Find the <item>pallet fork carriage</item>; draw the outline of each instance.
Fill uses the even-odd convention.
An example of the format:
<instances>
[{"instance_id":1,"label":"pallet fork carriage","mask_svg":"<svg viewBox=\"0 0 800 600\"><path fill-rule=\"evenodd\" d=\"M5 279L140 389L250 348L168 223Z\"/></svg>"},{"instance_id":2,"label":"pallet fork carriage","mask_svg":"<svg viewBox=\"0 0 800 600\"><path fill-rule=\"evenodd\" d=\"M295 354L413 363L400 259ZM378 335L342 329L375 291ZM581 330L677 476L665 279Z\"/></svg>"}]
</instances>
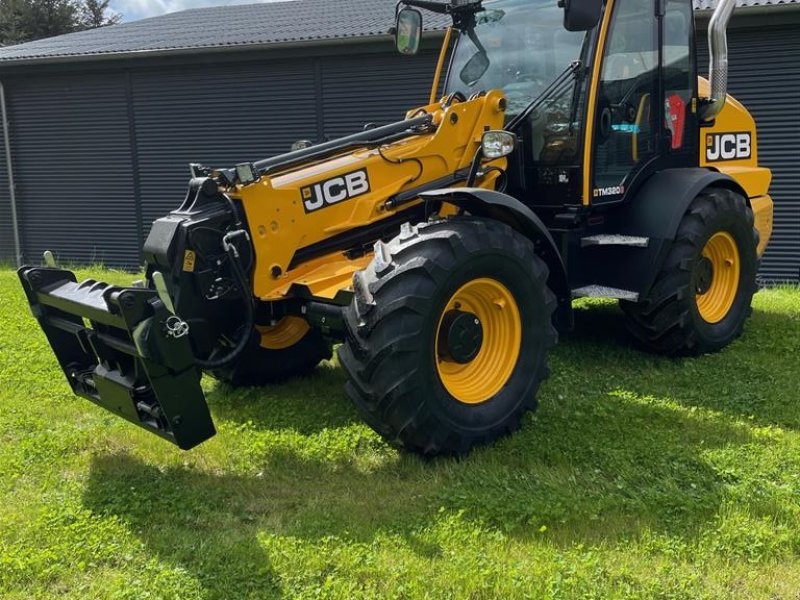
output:
<instances>
[{"instance_id":1,"label":"pallet fork carriage","mask_svg":"<svg viewBox=\"0 0 800 600\"><path fill-rule=\"evenodd\" d=\"M572 327L572 299L582 296L619 299L630 332L644 348L667 355L693 355L720 350L742 333L756 286L756 269L772 232L771 171L759 165L756 125L746 108L727 94L726 28L735 0L720 0L709 26L711 68L708 80L697 77L691 0L399 0L396 11L395 42L399 53L414 54L419 50L425 11L451 16L427 105L411 109L403 120L331 141L298 144L286 154L222 169L192 164L188 192L181 206L154 223L144 246L147 278L136 287L120 287L90 280L82 283L48 257L46 267L24 266L18 273L30 305L75 393L188 450L216 433L199 380L204 373L234 385L265 385L310 372L340 343L338 357L347 376L346 390L368 424L390 441L420 454L461 454L516 430L524 413L535 408L538 387L548 374L547 355L559 335Z\"/></svg>"}]
</instances>

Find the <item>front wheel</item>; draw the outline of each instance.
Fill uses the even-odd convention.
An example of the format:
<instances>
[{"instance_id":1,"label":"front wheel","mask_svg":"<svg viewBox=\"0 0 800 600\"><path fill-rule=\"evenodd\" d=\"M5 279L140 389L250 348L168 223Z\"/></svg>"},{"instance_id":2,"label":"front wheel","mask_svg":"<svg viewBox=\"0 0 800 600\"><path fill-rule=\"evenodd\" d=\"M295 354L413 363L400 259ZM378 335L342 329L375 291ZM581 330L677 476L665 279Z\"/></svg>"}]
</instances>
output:
<instances>
[{"instance_id":1,"label":"front wheel","mask_svg":"<svg viewBox=\"0 0 800 600\"><path fill-rule=\"evenodd\" d=\"M651 350L668 355L695 355L721 350L742 333L756 287L758 234L754 227L753 213L742 196L730 190L712 187L698 195L681 221L675 241L648 296L638 303L620 302L627 317L628 328L636 338Z\"/></svg>"},{"instance_id":2,"label":"front wheel","mask_svg":"<svg viewBox=\"0 0 800 600\"><path fill-rule=\"evenodd\" d=\"M404 228L400 235L387 244L379 244L372 264L355 278L355 299L345 311L347 337L338 354L348 376L346 389L368 423L384 438L425 455L465 453L476 445L488 443L518 428L523 413L536 407L536 392L547 374L546 354L557 338L551 321L557 300L547 286L548 268L536 254L530 241L507 226L495 221L462 217Z\"/></svg>"}]
</instances>

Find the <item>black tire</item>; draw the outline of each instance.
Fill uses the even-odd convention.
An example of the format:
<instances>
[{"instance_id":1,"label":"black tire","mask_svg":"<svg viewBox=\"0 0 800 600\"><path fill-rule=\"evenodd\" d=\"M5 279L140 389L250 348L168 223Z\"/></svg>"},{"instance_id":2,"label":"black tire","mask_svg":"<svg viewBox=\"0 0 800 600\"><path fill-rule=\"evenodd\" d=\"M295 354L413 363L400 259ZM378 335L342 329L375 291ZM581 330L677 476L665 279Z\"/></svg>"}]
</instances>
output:
<instances>
[{"instance_id":1,"label":"black tire","mask_svg":"<svg viewBox=\"0 0 800 600\"><path fill-rule=\"evenodd\" d=\"M647 298L636 303L624 302L619 303L626 315L628 329L648 350L667 355L696 355L718 351L742 334L745 322L751 311L750 306L756 288L758 232L754 228L753 213L742 196L731 190L720 188L709 188L697 196L680 223L676 238ZM708 322L698 309L699 275L702 252L711 237L720 232L725 232L733 238L740 258L738 287L732 304L723 318L716 322Z\"/></svg>"},{"instance_id":2,"label":"black tire","mask_svg":"<svg viewBox=\"0 0 800 600\"><path fill-rule=\"evenodd\" d=\"M551 321L557 300L547 286L548 270L529 240L501 222L463 217L404 227L400 235L386 244L379 244L370 267L355 276L355 299L345 311L347 338L338 355L349 378L345 389L372 428L392 443L424 455L463 454L476 445L486 444L519 428L522 414L537 407L536 394L541 381L547 377L546 355L558 337ZM467 404L454 398L444 386L438 372L435 340L442 315L454 293L465 283L487 277L501 283L510 292L519 309L520 336L519 355L510 375L496 394L481 403Z\"/></svg>"},{"instance_id":3,"label":"black tire","mask_svg":"<svg viewBox=\"0 0 800 600\"><path fill-rule=\"evenodd\" d=\"M299 342L285 349L276 350L263 348L260 344L260 335L254 330L247 348L243 352L241 356L231 366L211 372L214 377L225 382L234 387L260 386L284 381L290 378L309 375L322 360L330 359L332 355L331 345L316 329L311 329Z\"/></svg>"}]
</instances>

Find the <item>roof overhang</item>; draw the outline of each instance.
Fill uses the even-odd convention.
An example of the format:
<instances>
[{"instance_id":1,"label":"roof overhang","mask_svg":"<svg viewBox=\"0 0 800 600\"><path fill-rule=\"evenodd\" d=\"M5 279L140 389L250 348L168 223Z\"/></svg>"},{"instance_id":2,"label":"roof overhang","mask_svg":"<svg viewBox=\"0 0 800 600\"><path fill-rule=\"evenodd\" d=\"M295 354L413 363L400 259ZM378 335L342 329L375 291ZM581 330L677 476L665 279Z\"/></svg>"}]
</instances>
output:
<instances>
[{"instance_id":1,"label":"roof overhang","mask_svg":"<svg viewBox=\"0 0 800 600\"><path fill-rule=\"evenodd\" d=\"M32 56L4 60L0 59L0 71L11 71L24 67L65 64L76 65L90 63L94 64L110 61L158 59L164 57L177 58L204 55L226 55L245 52L282 51L297 49L308 49L386 43L391 43L393 39L390 33L377 35L353 36L334 38L321 38L291 41L205 46L195 46L115 52ZM736 9L731 20L731 28L747 27L755 24L743 21L752 17L767 18L774 16L785 19L786 13L793 13L800 22L800 1L752 6L741 6ZM710 9L695 9L695 17L699 26L704 27L714 11ZM425 36L429 41L441 39L444 34L444 29L433 29L425 32Z\"/></svg>"},{"instance_id":2,"label":"roof overhang","mask_svg":"<svg viewBox=\"0 0 800 600\"><path fill-rule=\"evenodd\" d=\"M95 63L107 61L154 59L165 57L181 57L203 55L217 55L241 52L274 51L312 48L333 47L386 43L393 44L394 36L387 33L381 35L355 36L336 38L324 38L294 41L195 47L186 47L117 52L106 52L91 54L73 54L53 56L29 57L14 59L0 60L0 70L40 65L46 65ZM440 40L446 32L442 29L425 31L426 40Z\"/></svg>"}]
</instances>

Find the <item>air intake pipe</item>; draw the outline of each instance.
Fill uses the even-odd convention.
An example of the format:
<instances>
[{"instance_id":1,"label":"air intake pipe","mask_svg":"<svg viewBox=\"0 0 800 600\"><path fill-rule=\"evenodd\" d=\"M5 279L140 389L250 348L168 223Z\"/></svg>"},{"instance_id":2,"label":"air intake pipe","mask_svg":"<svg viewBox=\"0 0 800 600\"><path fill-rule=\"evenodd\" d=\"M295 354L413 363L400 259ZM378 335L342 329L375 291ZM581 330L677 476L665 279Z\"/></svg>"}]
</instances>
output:
<instances>
[{"instance_id":1,"label":"air intake pipe","mask_svg":"<svg viewBox=\"0 0 800 600\"><path fill-rule=\"evenodd\" d=\"M710 98L702 105L700 118L704 121L711 121L717 116L725 105L727 93L728 65L728 52L726 31L728 23L735 7L736 0L719 0L708 25L709 65Z\"/></svg>"}]
</instances>

